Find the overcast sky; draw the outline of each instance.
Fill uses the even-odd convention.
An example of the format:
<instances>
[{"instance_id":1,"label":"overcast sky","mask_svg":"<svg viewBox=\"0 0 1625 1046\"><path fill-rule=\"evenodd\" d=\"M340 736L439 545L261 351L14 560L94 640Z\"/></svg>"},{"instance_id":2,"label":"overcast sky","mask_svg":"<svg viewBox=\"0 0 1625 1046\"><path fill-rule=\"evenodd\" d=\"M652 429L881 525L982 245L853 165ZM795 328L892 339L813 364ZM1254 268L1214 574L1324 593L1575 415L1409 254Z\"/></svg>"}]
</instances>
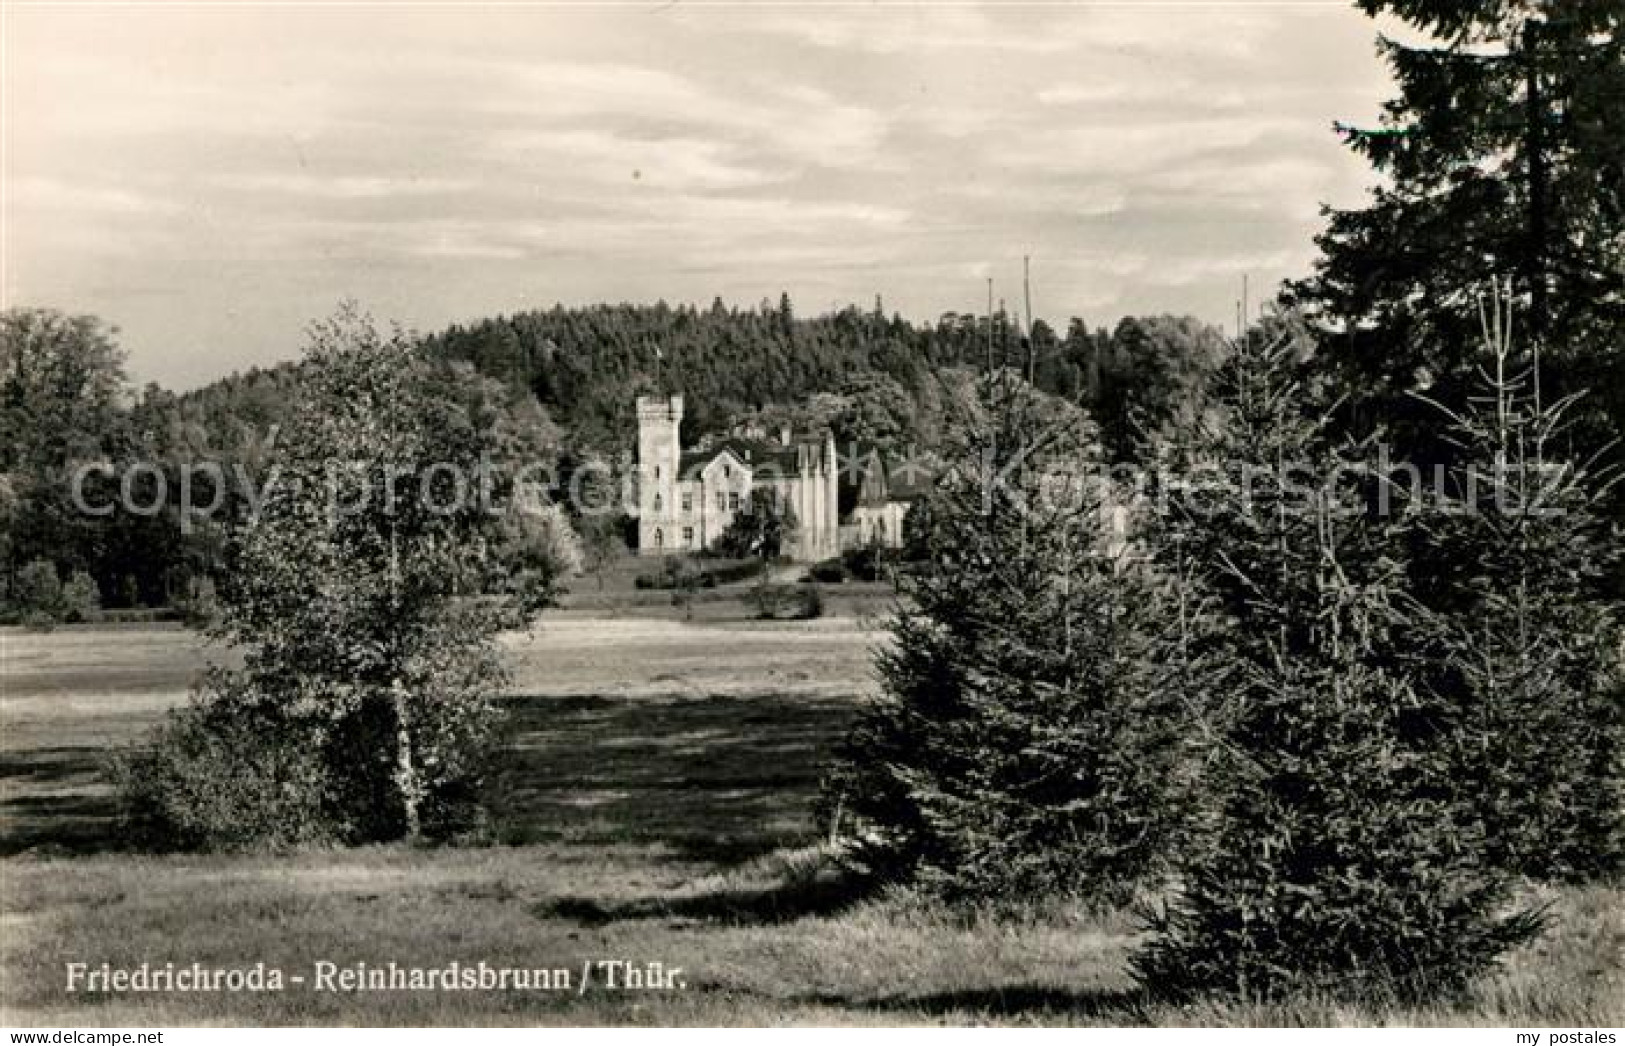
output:
<instances>
[{"instance_id":1,"label":"overcast sky","mask_svg":"<svg viewBox=\"0 0 1625 1046\"><path fill-rule=\"evenodd\" d=\"M1308 269L1321 204L1355 205L1372 178L1330 130L1333 119L1371 122L1390 86L1374 50L1374 25L1344 2L1128 3L1084 6L606 6L86 7L14 7L5 10L4 301L96 313L120 328L134 377L187 388L244 366L297 356L305 324L347 297L416 328L565 301L755 302L788 289L803 315L882 294L887 308L917 319L982 308L987 275L1015 303L1023 255L1033 256L1035 312L1058 322L1076 314L1102 326L1127 313L1180 312L1228 323L1244 272L1256 290Z\"/></svg>"}]
</instances>

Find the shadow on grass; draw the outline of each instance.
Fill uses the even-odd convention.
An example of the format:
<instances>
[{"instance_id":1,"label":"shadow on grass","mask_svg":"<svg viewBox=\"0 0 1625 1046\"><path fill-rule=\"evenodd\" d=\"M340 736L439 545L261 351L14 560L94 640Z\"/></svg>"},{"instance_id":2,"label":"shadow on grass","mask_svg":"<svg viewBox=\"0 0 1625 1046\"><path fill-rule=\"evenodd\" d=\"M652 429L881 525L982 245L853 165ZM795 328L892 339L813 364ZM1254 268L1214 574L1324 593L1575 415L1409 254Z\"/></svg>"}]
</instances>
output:
<instances>
[{"instance_id":1,"label":"shadow on grass","mask_svg":"<svg viewBox=\"0 0 1625 1046\"><path fill-rule=\"evenodd\" d=\"M44 856L83 855L126 849L114 830L119 815L114 796L103 794L67 794L19 797L0 804L0 857L10 857L28 851Z\"/></svg>"},{"instance_id":2,"label":"shadow on grass","mask_svg":"<svg viewBox=\"0 0 1625 1046\"><path fill-rule=\"evenodd\" d=\"M809 815L833 744L846 730L856 707L850 699L764 694L741 697L706 694L676 694L651 697L607 697L596 695L511 698L503 703L508 716L507 735L493 779L490 800L499 839L513 844L550 840L589 844L659 844L672 850L680 859L730 866L808 841L817 831Z\"/></svg>"},{"instance_id":3,"label":"shadow on grass","mask_svg":"<svg viewBox=\"0 0 1625 1046\"><path fill-rule=\"evenodd\" d=\"M836 915L874 894L874 884L856 877L830 872L762 886L729 885L689 895L646 897L619 903L604 903L589 897L562 897L537 905L532 912L540 918L566 918L595 929L613 922L655 919L692 919L740 925L777 925L805 918Z\"/></svg>"},{"instance_id":4,"label":"shadow on grass","mask_svg":"<svg viewBox=\"0 0 1625 1046\"><path fill-rule=\"evenodd\" d=\"M88 854L123 848L114 829L117 813L115 800L103 789L100 778L106 762L106 750L92 746L60 746L0 752L0 780L6 783L8 798L0 802L0 856L10 857L30 850L44 854Z\"/></svg>"},{"instance_id":5,"label":"shadow on grass","mask_svg":"<svg viewBox=\"0 0 1625 1046\"><path fill-rule=\"evenodd\" d=\"M33 785L59 783L72 779L92 779L98 774L105 762L107 754L105 749L93 746L60 746L0 752L0 780L25 780Z\"/></svg>"},{"instance_id":6,"label":"shadow on grass","mask_svg":"<svg viewBox=\"0 0 1625 1046\"><path fill-rule=\"evenodd\" d=\"M624 844L661 846L680 860L727 867L808 841L816 833L809 814L831 746L846 730L856 705L849 699L796 697L768 694L737 697L706 694L630 697L586 694L562 697L516 697L504 701L508 727L494 762L487 800L498 840L510 843ZM0 779L6 790L0 805L0 855L102 852L127 848L119 833L116 803L102 774L107 752L91 745L0 750ZM717 903L765 912L771 899L738 897Z\"/></svg>"}]
</instances>

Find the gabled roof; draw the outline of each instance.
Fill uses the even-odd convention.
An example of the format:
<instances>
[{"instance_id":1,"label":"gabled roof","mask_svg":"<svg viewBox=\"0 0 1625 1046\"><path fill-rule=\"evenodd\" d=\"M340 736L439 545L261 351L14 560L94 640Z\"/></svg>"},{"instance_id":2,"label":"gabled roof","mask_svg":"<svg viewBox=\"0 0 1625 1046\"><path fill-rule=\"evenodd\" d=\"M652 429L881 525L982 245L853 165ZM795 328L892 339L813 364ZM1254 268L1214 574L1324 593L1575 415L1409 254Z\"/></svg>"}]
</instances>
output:
<instances>
[{"instance_id":1,"label":"gabled roof","mask_svg":"<svg viewBox=\"0 0 1625 1046\"><path fill-rule=\"evenodd\" d=\"M679 475L684 478L695 477L720 455L729 454L754 473L765 464L770 464L781 476L799 475L803 444L793 443L789 445L766 441L729 438L713 443L702 450L690 450L682 452L679 462ZM821 453L821 445L813 445L813 453Z\"/></svg>"}]
</instances>

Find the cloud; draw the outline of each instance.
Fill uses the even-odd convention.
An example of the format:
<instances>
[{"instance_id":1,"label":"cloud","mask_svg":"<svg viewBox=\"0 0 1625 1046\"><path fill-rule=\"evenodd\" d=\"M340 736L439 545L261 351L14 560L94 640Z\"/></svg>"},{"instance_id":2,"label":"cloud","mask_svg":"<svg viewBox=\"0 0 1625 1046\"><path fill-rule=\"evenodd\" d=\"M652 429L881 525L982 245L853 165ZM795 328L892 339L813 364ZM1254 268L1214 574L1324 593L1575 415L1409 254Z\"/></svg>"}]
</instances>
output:
<instances>
[{"instance_id":1,"label":"cloud","mask_svg":"<svg viewBox=\"0 0 1625 1046\"><path fill-rule=\"evenodd\" d=\"M685 190L704 189L735 189L764 185L789 177L787 172L749 164L738 145L690 137L638 138L601 130L521 131L507 134L492 142L493 152L509 162L551 166L557 173L604 183L638 182L651 187Z\"/></svg>"},{"instance_id":2,"label":"cloud","mask_svg":"<svg viewBox=\"0 0 1625 1046\"><path fill-rule=\"evenodd\" d=\"M622 130L647 138L680 141L708 135L736 145L751 145L806 162L839 165L863 162L883 140L888 120L881 111L847 102L834 93L814 85L781 83L768 76L747 91L707 83L668 71L620 63L546 60L434 61L441 71L458 69L493 86L471 104L484 118L496 117L506 126L523 130Z\"/></svg>"},{"instance_id":3,"label":"cloud","mask_svg":"<svg viewBox=\"0 0 1625 1046\"><path fill-rule=\"evenodd\" d=\"M1161 4L1088 7L990 3L980 6L925 4L903 8L857 7L779 8L736 22L736 31L788 37L802 44L837 51L857 51L889 56L937 52L960 54L992 53L1009 56L1049 56L1080 52L1155 55L1164 60L1174 57L1246 57L1255 54L1273 27L1270 13L1231 4L1181 5L1177 10Z\"/></svg>"},{"instance_id":4,"label":"cloud","mask_svg":"<svg viewBox=\"0 0 1625 1046\"><path fill-rule=\"evenodd\" d=\"M1353 203L1370 176L1325 130L1333 118L1362 119L1388 91L1363 16L1338 6L924 5L595 7L225 8L162 10L22 8L7 16L7 297L97 311L124 329L137 375L190 384L232 367L287 356L309 316L350 295L417 326L560 300L754 300L787 289L804 311L882 294L889 306L925 317L980 307L986 274L1009 283L1024 253L1034 256L1041 313L1061 323L1073 310L1176 311L1227 319L1235 276L1249 270L1261 286L1308 263L1320 202Z\"/></svg>"},{"instance_id":5,"label":"cloud","mask_svg":"<svg viewBox=\"0 0 1625 1046\"><path fill-rule=\"evenodd\" d=\"M396 199L411 196L434 196L470 191L477 183L472 179L382 175L319 175L311 173L287 174L260 173L211 176L209 182L236 192L343 200Z\"/></svg>"},{"instance_id":6,"label":"cloud","mask_svg":"<svg viewBox=\"0 0 1625 1046\"><path fill-rule=\"evenodd\" d=\"M47 177L25 177L10 182L8 189L8 203L22 212L35 211L106 218L173 214L181 208L177 202L155 194L138 191L128 187Z\"/></svg>"}]
</instances>

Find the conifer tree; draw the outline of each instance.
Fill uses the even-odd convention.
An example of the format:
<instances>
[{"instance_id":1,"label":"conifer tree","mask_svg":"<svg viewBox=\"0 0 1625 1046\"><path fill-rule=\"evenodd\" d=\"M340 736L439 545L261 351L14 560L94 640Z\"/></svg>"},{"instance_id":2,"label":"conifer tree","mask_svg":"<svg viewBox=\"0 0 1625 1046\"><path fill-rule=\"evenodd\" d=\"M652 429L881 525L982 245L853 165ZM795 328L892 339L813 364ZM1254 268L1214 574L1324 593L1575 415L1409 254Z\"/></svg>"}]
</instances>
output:
<instances>
[{"instance_id":1,"label":"conifer tree","mask_svg":"<svg viewBox=\"0 0 1625 1046\"><path fill-rule=\"evenodd\" d=\"M1499 288L1481 305L1487 364L1479 368L1480 393L1459 413L1439 406L1465 460L1421 507L1414 589L1437 613L1441 627L1428 663L1439 666L1430 684L1454 698L1459 715L1482 722L1487 745L1462 749L1457 780L1472 788L1483 813L1492 860L1509 870L1540 878L1581 878L1619 871L1625 839L1625 710L1618 687L1622 638L1620 608L1608 595L1605 579L1621 555L1597 509L1614 474L1565 457L1563 434L1577 397L1543 403L1536 394L1536 364L1527 353L1515 353L1511 296Z\"/></svg>"},{"instance_id":2,"label":"conifer tree","mask_svg":"<svg viewBox=\"0 0 1625 1046\"><path fill-rule=\"evenodd\" d=\"M1170 528L1199 568L1194 580L1227 617L1211 701L1216 727L1205 785L1215 798L1218 826L1209 840L1180 854L1178 895L1153 921L1154 937L1135 959L1136 976L1158 993L1174 996L1207 993L1262 999L1304 989L1346 998L1421 997L1458 986L1536 928L1529 916L1499 914L1506 899L1504 878L1484 866L1482 833L1454 792L1449 752L1483 740L1415 682L1402 633L1413 622L1392 524L1371 517L1363 447L1334 452L1294 377L1287 344L1242 345L1221 374L1198 453L1209 467L1174 500L1179 513Z\"/></svg>"},{"instance_id":3,"label":"conifer tree","mask_svg":"<svg viewBox=\"0 0 1625 1046\"><path fill-rule=\"evenodd\" d=\"M924 558L891 622L891 641L878 658L883 692L849 737L827 801L851 821L853 859L871 872L957 898L1022 896L1034 891L1069 891L1102 902L1119 900L1134 884L1158 877L1171 842L1183 823L1185 734L1162 679L1171 646L1164 636L1168 607L1150 574L1103 526L1104 491L1084 474L1092 453L1083 423L1074 413L1045 414L1043 400L1010 374L998 373L982 383L986 420L962 430L949 468L932 495L911 511L911 538Z\"/></svg>"},{"instance_id":4,"label":"conifer tree","mask_svg":"<svg viewBox=\"0 0 1625 1046\"><path fill-rule=\"evenodd\" d=\"M1355 430L1385 423L1408 454L1447 460L1449 448L1430 439L1438 431L1433 411L1409 394L1419 389L1459 410L1473 381L1479 329L1474 304L1479 285L1489 271L1515 275L1528 344L1544 355L1543 381L1552 400L1587 387L1594 391L1573 413L1575 443L1593 451L1625 425L1625 124L1625 6L1617 0L1357 0L1367 14L1399 20L1409 31L1379 41L1398 88L1377 127L1339 127L1349 145L1384 176L1366 207L1330 212L1315 276L1292 287L1288 295L1320 321L1321 363L1338 382Z\"/></svg>"}]
</instances>

